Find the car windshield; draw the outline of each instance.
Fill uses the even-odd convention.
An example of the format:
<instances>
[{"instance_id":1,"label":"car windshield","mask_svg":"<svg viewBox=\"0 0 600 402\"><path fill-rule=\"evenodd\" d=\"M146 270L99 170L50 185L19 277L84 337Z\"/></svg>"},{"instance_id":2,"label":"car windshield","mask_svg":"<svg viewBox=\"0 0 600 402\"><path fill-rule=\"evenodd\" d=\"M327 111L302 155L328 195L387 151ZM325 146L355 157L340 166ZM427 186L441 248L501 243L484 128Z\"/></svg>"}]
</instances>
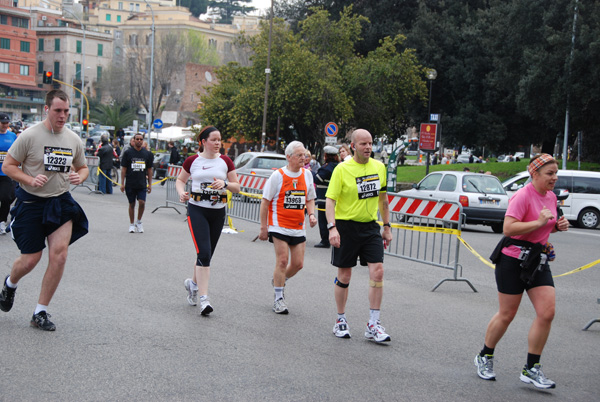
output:
<instances>
[{"instance_id":1,"label":"car windshield","mask_svg":"<svg viewBox=\"0 0 600 402\"><path fill-rule=\"evenodd\" d=\"M463 178L463 191L468 192L478 193L493 194L506 194L501 184L496 177L487 175L465 175Z\"/></svg>"},{"instance_id":2,"label":"car windshield","mask_svg":"<svg viewBox=\"0 0 600 402\"><path fill-rule=\"evenodd\" d=\"M276 158L260 157L254 162L254 167L258 169L271 169L273 170L278 169L287 165L287 159L281 158Z\"/></svg>"}]
</instances>

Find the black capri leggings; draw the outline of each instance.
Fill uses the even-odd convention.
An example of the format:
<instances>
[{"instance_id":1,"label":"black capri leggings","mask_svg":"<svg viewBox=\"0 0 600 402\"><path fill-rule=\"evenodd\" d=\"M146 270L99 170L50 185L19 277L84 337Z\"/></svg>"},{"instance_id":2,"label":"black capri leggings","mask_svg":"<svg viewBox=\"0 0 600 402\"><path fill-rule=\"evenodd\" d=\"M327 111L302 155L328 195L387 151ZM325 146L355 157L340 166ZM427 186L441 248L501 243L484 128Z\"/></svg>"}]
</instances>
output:
<instances>
[{"instance_id":1,"label":"black capri leggings","mask_svg":"<svg viewBox=\"0 0 600 402\"><path fill-rule=\"evenodd\" d=\"M209 266L224 225L225 212L225 208L215 209L200 207L192 204L188 204L188 223L197 254L196 266Z\"/></svg>"}]
</instances>

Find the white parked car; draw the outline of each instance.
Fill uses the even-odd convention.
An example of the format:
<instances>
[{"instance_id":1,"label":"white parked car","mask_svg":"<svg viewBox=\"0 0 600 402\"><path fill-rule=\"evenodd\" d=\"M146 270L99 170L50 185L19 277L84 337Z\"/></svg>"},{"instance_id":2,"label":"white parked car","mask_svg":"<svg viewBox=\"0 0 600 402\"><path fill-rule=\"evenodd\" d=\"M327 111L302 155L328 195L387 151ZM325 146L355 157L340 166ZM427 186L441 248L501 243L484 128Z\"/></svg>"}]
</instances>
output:
<instances>
[{"instance_id":1,"label":"white parked car","mask_svg":"<svg viewBox=\"0 0 600 402\"><path fill-rule=\"evenodd\" d=\"M500 182L495 176L469 172L457 171L441 171L429 174L418 184L413 185L413 189L399 192L400 194L415 197L457 202L462 205L465 216L464 222L468 224L480 224L490 226L495 233L502 233L504 217L508 204L508 197Z\"/></svg>"},{"instance_id":2,"label":"white parked car","mask_svg":"<svg viewBox=\"0 0 600 402\"><path fill-rule=\"evenodd\" d=\"M561 208L566 218L575 226L592 229L597 227L600 222L600 172L583 171L573 170L562 170L558 169L558 179L555 185L555 190L567 190L569 193L569 197L561 202ZM502 185L507 193L511 196L531 180L528 172L524 171L504 181Z\"/></svg>"}]
</instances>

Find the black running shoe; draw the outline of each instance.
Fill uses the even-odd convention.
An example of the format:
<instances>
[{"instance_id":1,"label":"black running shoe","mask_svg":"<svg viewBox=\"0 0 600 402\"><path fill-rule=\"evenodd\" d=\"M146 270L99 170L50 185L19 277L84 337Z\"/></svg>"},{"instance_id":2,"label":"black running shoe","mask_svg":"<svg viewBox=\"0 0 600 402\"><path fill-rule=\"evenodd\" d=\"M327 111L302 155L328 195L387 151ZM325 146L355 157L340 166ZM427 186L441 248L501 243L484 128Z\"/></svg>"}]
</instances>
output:
<instances>
[{"instance_id":1,"label":"black running shoe","mask_svg":"<svg viewBox=\"0 0 600 402\"><path fill-rule=\"evenodd\" d=\"M0 294L0 310L5 312L9 312L13 306L14 298L16 292L16 288L11 288L6 285L6 279L10 276L7 275L4 282L4 285Z\"/></svg>"},{"instance_id":2,"label":"black running shoe","mask_svg":"<svg viewBox=\"0 0 600 402\"><path fill-rule=\"evenodd\" d=\"M54 323L52 323L49 319L51 316L44 311L42 311L37 314L34 314L30 323L31 327L36 327L42 330L47 331L55 331L56 327Z\"/></svg>"}]
</instances>

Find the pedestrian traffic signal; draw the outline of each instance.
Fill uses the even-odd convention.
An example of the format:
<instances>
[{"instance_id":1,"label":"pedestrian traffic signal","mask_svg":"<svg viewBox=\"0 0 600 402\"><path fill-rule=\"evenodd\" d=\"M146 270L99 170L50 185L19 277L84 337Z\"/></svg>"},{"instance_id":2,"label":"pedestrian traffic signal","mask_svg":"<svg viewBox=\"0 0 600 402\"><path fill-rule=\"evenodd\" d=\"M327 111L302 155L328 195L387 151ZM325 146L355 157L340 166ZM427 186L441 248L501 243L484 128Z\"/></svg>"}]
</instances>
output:
<instances>
[{"instance_id":1,"label":"pedestrian traffic signal","mask_svg":"<svg viewBox=\"0 0 600 402\"><path fill-rule=\"evenodd\" d=\"M85 118L82 122L82 128L83 132L87 132L88 128L88 120L86 119Z\"/></svg>"},{"instance_id":2,"label":"pedestrian traffic signal","mask_svg":"<svg viewBox=\"0 0 600 402\"><path fill-rule=\"evenodd\" d=\"M43 83L46 84L52 84L53 80L53 72L51 71L44 71L43 74Z\"/></svg>"}]
</instances>

